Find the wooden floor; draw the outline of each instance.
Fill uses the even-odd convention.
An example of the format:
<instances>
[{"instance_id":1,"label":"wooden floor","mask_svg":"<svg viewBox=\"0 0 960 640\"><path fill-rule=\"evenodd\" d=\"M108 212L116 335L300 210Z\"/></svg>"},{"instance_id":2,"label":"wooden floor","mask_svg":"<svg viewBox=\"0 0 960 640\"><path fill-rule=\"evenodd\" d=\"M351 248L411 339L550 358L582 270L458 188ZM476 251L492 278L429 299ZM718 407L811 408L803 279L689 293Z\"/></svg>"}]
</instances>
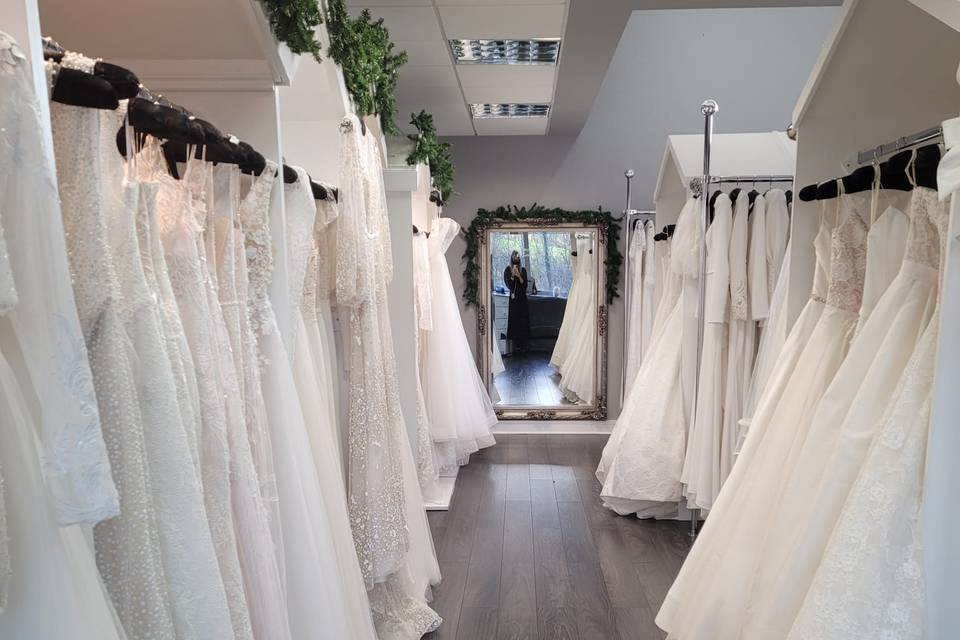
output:
<instances>
[{"instance_id":1,"label":"wooden floor","mask_svg":"<svg viewBox=\"0 0 960 640\"><path fill-rule=\"evenodd\" d=\"M536 407L549 407L571 404L563 395L559 388L560 375L549 365L550 353L537 351L503 357L503 361L506 370L495 377L494 382L500 398L498 405L520 405Z\"/></svg>"},{"instance_id":2,"label":"wooden floor","mask_svg":"<svg viewBox=\"0 0 960 640\"><path fill-rule=\"evenodd\" d=\"M432 604L444 619L442 627L426 638L470 640L645 640L665 638L652 621L690 546L686 523L645 521L615 515L601 505L594 472L607 435L536 435L498 434L498 444L475 455L461 471L449 512L430 512L429 516L443 577Z\"/></svg>"}]
</instances>

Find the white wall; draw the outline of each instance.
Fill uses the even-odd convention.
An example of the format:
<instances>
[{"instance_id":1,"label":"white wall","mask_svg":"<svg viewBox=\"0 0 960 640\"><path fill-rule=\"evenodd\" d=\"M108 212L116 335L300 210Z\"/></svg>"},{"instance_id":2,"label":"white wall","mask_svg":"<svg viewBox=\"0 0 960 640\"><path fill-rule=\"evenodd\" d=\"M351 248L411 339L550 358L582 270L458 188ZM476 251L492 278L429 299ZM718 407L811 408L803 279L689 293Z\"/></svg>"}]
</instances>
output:
<instances>
[{"instance_id":1,"label":"white wall","mask_svg":"<svg viewBox=\"0 0 960 640\"><path fill-rule=\"evenodd\" d=\"M753 132L785 129L798 96L836 16L837 8L810 8L635 11L629 20L586 124L578 137L491 137L451 138L457 171L455 188L459 193L443 211L466 227L478 208L493 208L505 204L542 204L570 209L603 208L616 212L623 209L625 196L624 169L635 169L633 207L652 210L652 196L667 135L702 131L701 100L712 96L722 108L716 122L716 132ZM612 417L618 415L623 323L622 305L615 303L611 310L609 405ZM461 290L463 241L458 238L447 252L455 287ZM476 315L472 308L464 311L464 323L472 347L475 342Z\"/></svg>"}]
</instances>

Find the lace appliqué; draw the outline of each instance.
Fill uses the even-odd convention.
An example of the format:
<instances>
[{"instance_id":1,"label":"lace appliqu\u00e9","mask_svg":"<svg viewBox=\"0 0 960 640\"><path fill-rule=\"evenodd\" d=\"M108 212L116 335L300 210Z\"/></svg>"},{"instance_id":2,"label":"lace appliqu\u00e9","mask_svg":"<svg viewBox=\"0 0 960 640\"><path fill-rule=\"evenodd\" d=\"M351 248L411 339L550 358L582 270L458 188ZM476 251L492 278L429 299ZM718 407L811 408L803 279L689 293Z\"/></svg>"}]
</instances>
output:
<instances>
[{"instance_id":1,"label":"lace appliqu\u00e9","mask_svg":"<svg viewBox=\"0 0 960 640\"><path fill-rule=\"evenodd\" d=\"M264 335L274 330L275 326L271 320L272 312L269 296L269 290L272 278L273 266L272 240L269 227L269 203L270 195L277 173L277 164L268 159L262 173L253 183L247 195L241 203L237 215L245 236L247 265L249 280L249 307L251 325L255 335Z\"/></svg>"},{"instance_id":2,"label":"lace appliqu\u00e9","mask_svg":"<svg viewBox=\"0 0 960 640\"><path fill-rule=\"evenodd\" d=\"M831 251L831 275L826 298L826 304L857 314L861 306L864 286L866 263L868 229L857 210L850 211L846 218L833 232Z\"/></svg>"},{"instance_id":3,"label":"lace appliqu\u00e9","mask_svg":"<svg viewBox=\"0 0 960 640\"><path fill-rule=\"evenodd\" d=\"M422 600L405 595L399 576L393 575L385 582L376 584L369 592L371 611L379 640L408 640L412 638L419 638L439 628L443 619Z\"/></svg>"},{"instance_id":4,"label":"lace appliqu\u00e9","mask_svg":"<svg viewBox=\"0 0 960 640\"><path fill-rule=\"evenodd\" d=\"M939 268L940 260L941 240L937 222L947 209L938 202L936 191L922 187L916 187L912 193L909 236L906 243L905 259L935 269Z\"/></svg>"}]
</instances>

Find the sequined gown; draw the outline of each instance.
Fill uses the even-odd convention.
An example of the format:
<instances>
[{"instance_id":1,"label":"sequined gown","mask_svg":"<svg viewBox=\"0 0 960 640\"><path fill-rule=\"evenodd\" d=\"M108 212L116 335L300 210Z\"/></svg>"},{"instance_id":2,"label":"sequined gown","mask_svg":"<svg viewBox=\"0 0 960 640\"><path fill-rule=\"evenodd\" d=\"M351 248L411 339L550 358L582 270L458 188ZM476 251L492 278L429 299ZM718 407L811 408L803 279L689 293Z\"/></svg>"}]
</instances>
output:
<instances>
[{"instance_id":1,"label":"sequined gown","mask_svg":"<svg viewBox=\"0 0 960 640\"><path fill-rule=\"evenodd\" d=\"M388 222L382 174L383 160L377 136L362 133L359 121L350 114L341 123L341 166L340 173L341 213L338 223L337 301L348 317L346 362L349 384L349 507L353 534L380 640L400 640L418 638L439 626L441 619L426 603L431 584L439 583L439 573L417 479L416 469L400 407L397 374L387 303L387 284L392 275Z\"/></svg>"},{"instance_id":2,"label":"sequined gown","mask_svg":"<svg viewBox=\"0 0 960 640\"><path fill-rule=\"evenodd\" d=\"M0 31L0 164L5 168L0 178L0 257L0 442L0 467L3 473L4 500L0 500L0 638L70 638L78 640L125 640L125 634L119 629L87 541L79 527L60 527L71 522L94 522L117 515L118 497L112 478L84 342L71 286L53 163L41 138L40 114L26 58L11 37Z\"/></svg>"}]
</instances>

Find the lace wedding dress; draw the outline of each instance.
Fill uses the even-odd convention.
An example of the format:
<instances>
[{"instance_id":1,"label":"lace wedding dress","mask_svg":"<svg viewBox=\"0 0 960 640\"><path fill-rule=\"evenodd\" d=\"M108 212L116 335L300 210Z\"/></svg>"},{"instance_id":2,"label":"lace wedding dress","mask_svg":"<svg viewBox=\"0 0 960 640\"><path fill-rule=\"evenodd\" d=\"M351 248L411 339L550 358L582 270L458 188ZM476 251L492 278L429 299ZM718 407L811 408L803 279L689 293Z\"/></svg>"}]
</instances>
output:
<instances>
[{"instance_id":1,"label":"lace wedding dress","mask_svg":"<svg viewBox=\"0 0 960 640\"><path fill-rule=\"evenodd\" d=\"M811 423L813 411L846 355L855 328L862 295L866 256L867 228L864 218L867 201L862 195L841 195L840 204L843 220L833 232L831 247L831 274L825 306L781 393L765 393L738 461L723 488L700 535L683 565L656 618L656 623L673 637L685 640L736 638L742 624L751 582L757 570L757 548L763 544L766 528L758 525L778 503L785 477L789 475Z\"/></svg>"},{"instance_id":2,"label":"lace wedding dress","mask_svg":"<svg viewBox=\"0 0 960 640\"><path fill-rule=\"evenodd\" d=\"M457 463L464 464L472 453L496 444L490 428L498 422L491 401L475 364L464 330L457 299L444 254L461 228L451 218L440 218L434 221L428 244L430 251L431 297L431 330L424 335L423 381L422 385L427 413L431 422L432 438L441 450L454 448ZM441 459L441 467L448 467L453 460Z\"/></svg>"},{"instance_id":3,"label":"lace wedding dress","mask_svg":"<svg viewBox=\"0 0 960 640\"><path fill-rule=\"evenodd\" d=\"M270 203L278 166L268 159L265 170L255 179L241 205L237 216L244 234L249 282L250 323L257 341L261 383L270 432L283 542L276 552L284 557L277 560L285 565L287 603L292 638L371 638L364 630L355 625L350 613L364 604L345 588L337 555L335 503L327 503L316 468L322 460L315 461L296 383L269 296L273 265L273 247L269 223Z\"/></svg>"},{"instance_id":4,"label":"lace wedding dress","mask_svg":"<svg viewBox=\"0 0 960 640\"><path fill-rule=\"evenodd\" d=\"M744 627L742 638L785 637L803 601L846 500L900 378L931 317L936 302L940 244L937 228L947 209L937 206L935 191L919 187L913 190L905 258L898 274L878 301L852 344L849 353L820 402L807 437L775 511L771 514L769 528ZM903 235L897 219L904 214L891 208L872 225L871 235L893 233ZM886 259L892 241L879 236L868 247L868 269Z\"/></svg>"},{"instance_id":5,"label":"lace wedding dress","mask_svg":"<svg viewBox=\"0 0 960 640\"><path fill-rule=\"evenodd\" d=\"M72 638L78 640L124 640L83 532L77 527L60 527L75 522L96 522L118 514L118 494L113 481L69 273L53 160L42 140L40 115L27 60L12 37L0 31L0 166L6 167L0 179L0 439L0 466L5 494L0 501L0 638Z\"/></svg>"},{"instance_id":6,"label":"lace wedding dress","mask_svg":"<svg viewBox=\"0 0 960 640\"><path fill-rule=\"evenodd\" d=\"M353 535L380 640L416 639L440 626L441 619L425 604L432 584L438 583L440 577L427 522L413 459L400 406L386 291L392 272L389 228L382 176L383 161L377 136L362 134L359 121L350 114L341 122L341 214L338 220L337 300L348 318L348 344L350 461L348 475L350 517Z\"/></svg>"},{"instance_id":7,"label":"lace wedding dress","mask_svg":"<svg viewBox=\"0 0 960 640\"><path fill-rule=\"evenodd\" d=\"M704 325L696 404L695 419L689 430L681 479L688 505L692 508L710 509L720 489L720 452L723 427L724 379L726 372L730 286L730 272L729 249L732 226L732 204L729 195L720 193L714 202L714 217L706 233L706 254ZM738 208L745 206L747 195L741 191L742 200L738 198Z\"/></svg>"},{"instance_id":8,"label":"lace wedding dress","mask_svg":"<svg viewBox=\"0 0 960 640\"><path fill-rule=\"evenodd\" d=\"M602 486L601 497L605 506L623 515L635 513L640 517L661 517L675 513L682 496L680 479L684 458L687 428L681 386L681 341L679 337L683 322L683 278L698 262L698 226L699 200L689 198L679 216L671 248L671 270L660 303L662 314L653 331L651 346L628 393L623 408L604 449L596 475Z\"/></svg>"}]
</instances>

